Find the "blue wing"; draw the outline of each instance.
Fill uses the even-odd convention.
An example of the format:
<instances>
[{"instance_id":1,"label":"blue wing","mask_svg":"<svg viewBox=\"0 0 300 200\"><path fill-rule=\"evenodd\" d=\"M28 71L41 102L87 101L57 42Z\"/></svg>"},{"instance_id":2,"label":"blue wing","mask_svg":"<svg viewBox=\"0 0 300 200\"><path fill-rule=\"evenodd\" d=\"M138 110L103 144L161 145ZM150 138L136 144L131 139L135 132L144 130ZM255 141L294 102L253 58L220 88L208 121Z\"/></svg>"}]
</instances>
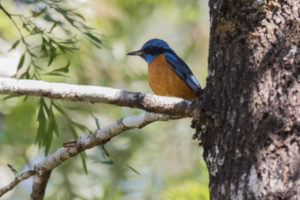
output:
<instances>
[{"instance_id":1,"label":"blue wing","mask_svg":"<svg viewBox=\"0 0 300 200\"><path fill-rule=\"evenodd\" d=\"M189 87L193 90L195 90L201 88L200 84L199 83L195 77L192 72L184 61L180 58L173 52L167 52L165 53L164 54L165 58L168 63L172 68L175 73L184 81L186 82Z\"/></svg>"}]
</instances>

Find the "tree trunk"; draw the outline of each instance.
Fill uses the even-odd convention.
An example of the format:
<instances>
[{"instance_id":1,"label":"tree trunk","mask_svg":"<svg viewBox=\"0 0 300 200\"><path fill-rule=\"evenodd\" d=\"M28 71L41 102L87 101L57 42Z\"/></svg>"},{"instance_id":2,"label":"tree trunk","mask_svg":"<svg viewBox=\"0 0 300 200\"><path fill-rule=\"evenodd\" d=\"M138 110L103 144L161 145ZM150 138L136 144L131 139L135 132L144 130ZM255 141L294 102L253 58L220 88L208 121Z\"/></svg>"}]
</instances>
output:
<instances>
[{"instance_id":1,"label":"tree trunk","mask_svg":"<svg viewBox=\"0 0 300 200\"><path fill-rule=\"evenodd\" d=\"M206 110L210 117L206 117L205 121L201 120L196 124L197 128L196 137L200 139L204 148L204 156L210 175L210 199L300 199L300 13L300 0L210 0L209 4L210 8L211 26L209 57L209 75L207 79L207 86L204 92L204 102Z\"/></svg>"}]
</instances>

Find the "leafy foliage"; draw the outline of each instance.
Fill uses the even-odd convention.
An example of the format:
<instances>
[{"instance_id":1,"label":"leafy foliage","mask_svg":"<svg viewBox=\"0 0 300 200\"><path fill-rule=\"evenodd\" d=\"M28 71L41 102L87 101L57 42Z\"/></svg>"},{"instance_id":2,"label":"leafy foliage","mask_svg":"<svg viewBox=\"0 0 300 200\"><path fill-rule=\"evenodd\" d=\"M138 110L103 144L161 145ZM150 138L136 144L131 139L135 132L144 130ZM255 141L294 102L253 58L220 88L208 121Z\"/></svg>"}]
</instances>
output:
<instances>
[{"instance_id":1,"label":"leafy foliage","mask_svg":"<svg viewBox=\"0 0 300 200\"><path fill-rule=\"evenodd\" d=\"M18 32L20 38L13 43L9 51L14 51L21 43L24 47L24 52L21 56L17 68L16 78L21 78L32 79L41 79L41 76L49 75L56 76L62 76L69 72L70 59L65 66L52 69L52 64L60 57L64 57L77 49L76 45L78 41L75 34L73 34L70 28L72 27L85 36L96 47L100 48L101 41L92 28L85 24L84 17L73 9L68 9L64 1L52 0L39 0L35 1L19 1L24 6L29 7L30 13L27 17L25 14L13 14L8 11L1 5L0 9L4 12L14 25ZM78 137L75 127L83 131L89 130L85 126L72 120L60 105L56 104L52 99L48 106L44 98L40 98L37 111L37 117L38 127L35 142L41 147L45 147L45 154L48 154L52 143L54 134L59 138L59 131L55 115L52 108L54 108L66 118L71 132L74 138ZM84 170L87 173L85 153L80 154ZM56 29L62 29L65 33L61 38L55 33ZM42 19L45 24L52 24L50 27L39 25L37 21ZM65 20L56 19L52 17L58 12Z\"/></svg>"},{"instance_id":2,"label":"leafy foliage","mask_svg":"<svg viewBox=\"0 0 300 200\"><path fill-rule=\"evenodd\" d=\"M40 0L38 1L20 1L20 3L30 8L30 15L26 16L23 14L12 14L1 6L0 8L2 9L15 26L21 37L14 42L9 50L10 51L14 50L18 45L22 44L25 48L24 52L21 56L17 68L17 78L40 79L41 75L50 75L61 76L69 72L70 61L68 60L66 65L49 71L47 68L51 67L51 65L59 56L63 56L76 50L77 50L76 45L77 41L75 35L68 36L71 31L67 26L66 22L85 36L96 46L100 48L101 41L95 34L92 28L85 24L84 17L73 9L65 8L66 6L64 1L57 1ZM45 146L45 153L48 154L54 132L59 137L57 125L55 120L55 116L52 110L53 106L68 119L74 137L78 137L73 125L81 129L82 130L87 128L84 126L71 120L61 107L52 100L49 107L46 105L45 101L42 97L38 106L38 111L37 120L39 124L36 138L36 142L41 146ZM56 27L65 31L64 38L58 38L54 32ZM36 18L43 19L44 23L53 23L49 28L40 26L36 21ZM66 21L55 19L51 16L55 16L55 12L61 14ZM34 38L34 41L30 40L30 36ZM46 66L44 63L48 58ZM17 21L21 24L19 27Z\"/></svg>"},{"instance_id":3,"label":"leafy foliage","mask_svg":"<svg viewBox=\"0 0 300 200\"><path fill-rule=\"evenodd\" d=\"M20 38L15 41L9 50L11 51L21 44L25 47L24 53L22 55L17 70L17 78L40 79L42 75L53 75L60 76L68 72L68 68L70 64L70 61L67 62L67 66L49 71L48 69L55 60L62 56L64 57L77 49L76 45L78 41L76 38L76 34L70 28L74 28L95 46L100 48L101 42L93 28L85 24L84 17L74 9L66 8L67 6L64 1L55 1L41 0L37 1L20 1L19 3L29 7L31 15L27 16L23 14L12 14L7 11L5 12L7 16L12 21L19 33ZM43 20L44 26L38 24L37 18ZM58 31L64 31L61 37L56 36ZM63 20L58 17L54 18L55 14L59 14L65 19ZM28 63L23 63L26 58L28 59ZM20 71L23 66L24 70Z\"/></svg>"},{"instance_id":4,"label":"leafy foliage","mask_svg":"<svg viewBox=\"0 0 300 200\"><path fill-rule=\"evenodd\" d=\"M200 81L203 86L205 82L206 52L207 40L203 30L208 26L202 18L203 3L206 7L207 1L189 0L178 0L174 1L164 0L90 0L86 1L48 0L17 0L0 2L12 18L6 17L0 9L0 26L1 38L10 39L9 53L19 53L16 59L18 69L17 78L43 79L50 81L59 81L84 84L101 85L137 91L150 92L146 82L147 74L146 64L136 58L125 58L126 52L133 51L150 38L157 37L167 40L177 53L185 59L197 76L201 75ZM129 131L102 147L92 149L58 167L50 180L46 199L137 199L189 198L193 195L199 196L208 192L205 168L197 168L201 153L197 144L182 144L190 141L193 130L189 129L190 119L164 123L156 123L141 130ZM117 118L138 113L137 110L97 104L52 101L46 98L7 98L0 105L4 118L0 113L0 123L4 128L0 130L0 146L1 164L8 162L21 169L35 163L35 159L60 147L64 142L72 140L82 134L89 134L91 130L104 126ZM28 191L17 191L10 199L19 199L28 196ZM101 41L97 32L89 26L87 20L101 32Z\"/></svg>"}]
</instances>

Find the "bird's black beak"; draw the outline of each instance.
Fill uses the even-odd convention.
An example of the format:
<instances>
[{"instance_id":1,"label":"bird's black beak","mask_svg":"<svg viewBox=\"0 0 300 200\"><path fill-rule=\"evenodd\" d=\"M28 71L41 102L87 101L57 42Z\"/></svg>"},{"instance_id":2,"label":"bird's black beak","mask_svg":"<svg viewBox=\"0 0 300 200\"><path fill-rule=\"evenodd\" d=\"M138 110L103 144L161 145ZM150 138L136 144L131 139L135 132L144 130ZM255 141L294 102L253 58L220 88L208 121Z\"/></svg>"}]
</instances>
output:
<instances>
[{"instance_id":1,"label":"bird's black beak","mask_svg":"<svg viewBox=\"0 0 300 200\"><path fill-rule=\"evenodd\" d=\"M141 50L137 50L139 51L134 51L126 54L129 55L135 55L140 56L144 54L144 53L146 53Z\"/></svg>"}]
</instances>

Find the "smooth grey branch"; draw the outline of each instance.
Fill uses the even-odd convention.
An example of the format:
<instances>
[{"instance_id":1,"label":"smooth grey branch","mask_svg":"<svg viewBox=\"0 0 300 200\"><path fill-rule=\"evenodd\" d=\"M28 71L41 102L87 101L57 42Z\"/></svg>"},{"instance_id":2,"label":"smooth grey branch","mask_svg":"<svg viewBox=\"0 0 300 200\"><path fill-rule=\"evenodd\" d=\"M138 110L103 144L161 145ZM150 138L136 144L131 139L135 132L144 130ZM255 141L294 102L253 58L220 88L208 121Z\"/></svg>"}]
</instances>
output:
<instances>
[{"instance_id":1,"label":"smooth grey branch","mask_svg":"<svg viewBox=\"0 0 300 200\"><path fill-rule=\"evenodd\" d=\"M83 101L97 103L105 103L135 108L143 109L150 112L174 115L184 117L196 117L200 114L197 108L196 102L174 97L166 97L149 94L145 94L137 92L131 92L123 90L106 87L82 85L78 85L61 83L53 83L37 80L21 80L9 78L0 78L0 94L22 95L35 96L41 96L55 99L59 99L75 101Z\"/></svg>"}]
</instances>

